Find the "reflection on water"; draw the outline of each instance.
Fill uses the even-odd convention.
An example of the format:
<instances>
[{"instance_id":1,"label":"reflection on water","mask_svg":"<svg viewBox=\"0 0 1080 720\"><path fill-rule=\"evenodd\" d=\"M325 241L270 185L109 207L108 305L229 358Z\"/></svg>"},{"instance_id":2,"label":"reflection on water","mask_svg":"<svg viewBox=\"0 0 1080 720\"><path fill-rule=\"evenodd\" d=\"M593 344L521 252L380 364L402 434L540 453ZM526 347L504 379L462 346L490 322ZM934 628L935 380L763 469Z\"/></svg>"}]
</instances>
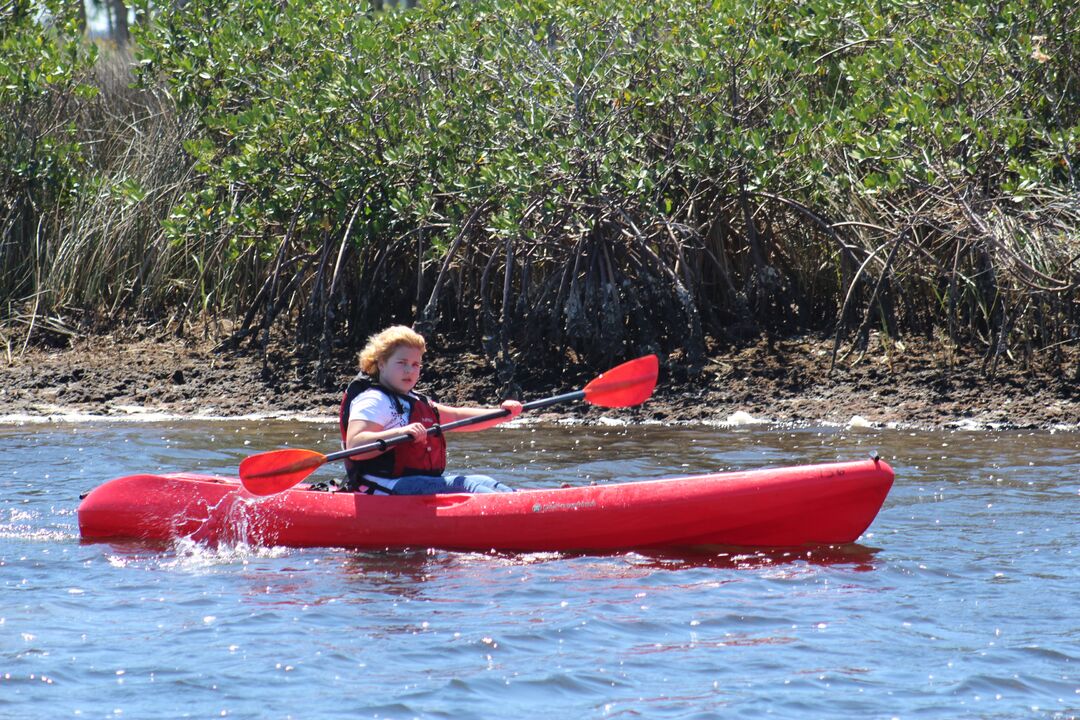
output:
<instances>
[{"instance_id":1,"label":"reflection on water","mask_svg":"<svg viewBox=\"0 0 1080 720\"><path fill-rule=\"evenodd\" d=\"M862 572L874 570L874 557L881 549L853 543L847 545L778 550L766 549L749 551L745 548L726 548L718 547L700 548L695 552L686 551L672 552L651 551L641 555L641 561L658 568L675 570L696 567L723 569L755 569L802 564L817 566L841 566L853 571Z\"/></svg>"},{"instance_id":2,"label":"reflection on water","mask_svg":"<svg viewBox=\"0 0 1080 720\"><path fill-rule=\"evenodd\" d=\"M470 568L481 568L484 573L494 564L504 568L526 568L539 564L583 558L601 559L617 576L621 572L626 577L639 577L643 572L660 571L677 572L690 569L754 570L803 566L840 567L855 572L873 571L875 555L881 550L857 544L785 550L709 547L686 550L640 551L600 554L551 553L460 553L432 550L350 551L340 565L342 573L359 587L415 598L422 593L423 585L434 580L445 581L448 576L468 574Z\"/></svg>"},{"instance_id":3,"label":"reflection on water","mask_svg":"<svg viewBox=\"0 0 1080 720\"><path fill-rule=\"evenodd\" d=\"M762 716L1066 718L1080 707L1074 597L1080 589L1080 530L1076 521L1080 452L1078 433L945 432L828 428L511 427L451 437L451 465L501 477L520 487L607 482L857 458L876 450L897 470L897 481L880 516L856 545L767 552L717 547L671 552L590 554L268 549L237 543L211 548L195 543L80 543L75 514L78 495L110 477L144 471L183 470L230 474L248 454L284 446L335 450L335 428L315 423L246 422L0 426L0 553L0 717L307 717L758 717Z\"/></svg>"}]
</instances>

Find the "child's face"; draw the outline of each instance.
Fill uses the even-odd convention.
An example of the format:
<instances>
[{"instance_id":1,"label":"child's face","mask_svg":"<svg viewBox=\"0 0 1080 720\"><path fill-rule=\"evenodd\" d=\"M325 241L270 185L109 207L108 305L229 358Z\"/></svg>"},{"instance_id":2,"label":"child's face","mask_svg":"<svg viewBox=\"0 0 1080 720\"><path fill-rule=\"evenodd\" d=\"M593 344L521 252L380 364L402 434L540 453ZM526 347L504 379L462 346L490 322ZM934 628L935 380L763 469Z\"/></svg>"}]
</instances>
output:
<instances>
[{"instance_id":1,"label":"child's face","mask_svg":"<svg viewBox=\"0 0 1080 720\"><path fill-rule=\"evenodd\" d=\"M386 360L379 363L379 382L393 391L403 394L410 392L417 383L422 366L423 353L418 349L406 346L399 346Z\"/></svg>"}]
</instances>

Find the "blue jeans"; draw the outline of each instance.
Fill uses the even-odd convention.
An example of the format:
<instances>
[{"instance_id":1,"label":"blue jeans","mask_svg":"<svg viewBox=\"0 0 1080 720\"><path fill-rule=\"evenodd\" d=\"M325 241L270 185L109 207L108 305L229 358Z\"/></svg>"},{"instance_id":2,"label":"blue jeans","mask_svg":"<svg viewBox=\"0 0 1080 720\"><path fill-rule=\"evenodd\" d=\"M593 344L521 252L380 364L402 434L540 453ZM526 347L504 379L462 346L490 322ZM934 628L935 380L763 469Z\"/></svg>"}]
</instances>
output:
<instances>
[{"instance_id":1,"label":"blue jeans","mask_svg":"<svg viewBox=\"0 0 1080 720\"><path fill-rule=\"evenodd\" d=\"M514 489L490 477L483 475L454 475L450 476L405 476L397 479L393 487L393 495L427 495L447 493L481 493L514 492Z\"/></svg>"}]
</instances>

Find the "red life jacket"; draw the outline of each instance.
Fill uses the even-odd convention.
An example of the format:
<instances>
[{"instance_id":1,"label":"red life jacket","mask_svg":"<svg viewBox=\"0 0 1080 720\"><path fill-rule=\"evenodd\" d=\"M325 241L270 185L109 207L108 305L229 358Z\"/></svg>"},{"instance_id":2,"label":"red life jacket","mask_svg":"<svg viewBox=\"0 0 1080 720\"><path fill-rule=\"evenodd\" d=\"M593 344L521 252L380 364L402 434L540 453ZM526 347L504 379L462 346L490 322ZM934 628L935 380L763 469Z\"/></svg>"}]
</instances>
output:
<instances>
[{"instance_id":1,"label":"red life jacket","mask_svg":"<svg viewBox=\"0 0 1080 720\"><path fill-rule=\"evenodd\" d=\"M394 447L373 458L359 461L347 457L344 461L349 480L348 489L356 491L361 484L371 486L362 476L369 475L390 479L410 475L440 476L444 472L446 464L446 442L442 433L428 435L425 443L408 442ZM420 422L428 428L439 423L439 413L426 397L418 393L403 395L393 392L362 374L351 381L345 390L339 412L339 422L343 450L346 442L351 404L356 396L368 389L375 389L387 395L401 413L409 406L408 423Z\"/></svg>"}]
</instances>

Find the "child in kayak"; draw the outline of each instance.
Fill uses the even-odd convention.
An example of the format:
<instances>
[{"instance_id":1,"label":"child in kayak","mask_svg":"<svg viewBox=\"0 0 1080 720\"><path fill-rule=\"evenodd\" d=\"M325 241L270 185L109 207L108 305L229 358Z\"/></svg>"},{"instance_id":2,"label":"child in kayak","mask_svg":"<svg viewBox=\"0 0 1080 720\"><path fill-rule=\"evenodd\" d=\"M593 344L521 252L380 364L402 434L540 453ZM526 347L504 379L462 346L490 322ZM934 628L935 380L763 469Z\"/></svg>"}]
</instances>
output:
<instances>
[{"instance_id":1,"label":"child in kayak","mask_svg":"<svg viewBox=\"0 0 1080 720\"><path fill-rule=\"evenodd\" d=\"M413 442L354 456L345 461L348 478L345 489L373 494L418 495L423 494L513 492L511 488L485 475L445 475L446 445L443 433L429 433L429 427L492 412L493 408L466 408L441 405L414 391L421 369L426 343L422 336L406 326L393 326L371 337L360 354L360 375L349 384L342 402L339 419L344 448L351 448L405 434L413 436ZM485 429L516 417L522 410L521 402L507 399L500 405L507 415L492 420L460 427L457 431Z\"/></svg>"}]
</instances>

